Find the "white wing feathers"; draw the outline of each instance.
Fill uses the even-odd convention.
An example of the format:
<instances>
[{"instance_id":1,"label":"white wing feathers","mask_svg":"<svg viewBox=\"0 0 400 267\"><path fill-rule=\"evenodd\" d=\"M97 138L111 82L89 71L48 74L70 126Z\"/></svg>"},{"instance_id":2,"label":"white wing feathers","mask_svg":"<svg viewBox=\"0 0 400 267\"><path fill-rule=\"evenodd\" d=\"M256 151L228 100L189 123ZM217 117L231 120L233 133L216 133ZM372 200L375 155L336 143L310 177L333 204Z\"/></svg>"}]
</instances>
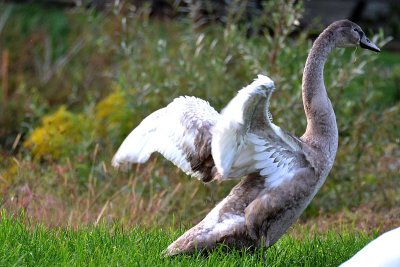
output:
<instances>
[{"instance_id":1,"label":"white wing feathers","mask_svg":"<svg viewBox=\"0 0 400 267\"><path fill-rule=\"evenodd\" d=\"M115 167L120 167L121 164L128 163L143 163L147 161L154 150L154 134L157 130L158 122L162 120L164 113L165 108L163 108L154 112L143 120L138 127L133 130L126 138L123 142L114 156L111 164Z\"/></svg>"},{"instance_id":2,"label":"white wing feathers","mask_svg":"<svg viewBox=\"0 0 400 267\"><path fill-rule=\"evenodd\" d=\"M291 177L295 170L308 164L302 151L300 140L283 131L277 126L272 123L268 109L270 97L275 88L272 80L265 76L259 74L256 80L241 90L219 114L205 101L194 97L181 97L176 99L166 107L155 112L148 116L124 141L111 162L117 167L125 163L144 163L153 152L158 152L188 174L206 181L216 178L220 179L239 178L251 173L260 172L270 186L277 186L284 180Z\"/></svg>"},{"instance_id":3,"label":"white wing feathers","mask_svg":"<svg viewBox=\"0 0 400 267\"><path fill-rule=\"evenodd\" d=\"M233 178L240 177L249 173L254 170L251 157L254 152L253 146L249 146L245 139L247 138L246 135L249 130L257 108L260 108L258 104L261 100L263 102L261 107L265 113L265 117L269 118L267 108L269 96L274 90L274 82L266 76L258 75L258 78L252 83L239 91L236 97L232 99L230 103L222 110L221 115L212 131L213 136L212 143L212 154L217 169L220 174L222 179L227 178ZM233 163L235 166L234 170L231 170Z\"/></svg>"},{"instance_id":4,"label":"white wing feathers","mask_svg":"<svg viewBox=\"0 0 400 267\"><path fill-rule=\"evenodd\" d=\"M297 169L309 166L301 147L301 141L289 134L285 132L279 127L272 123L268 108L270 97L274 90L274 82L267 77L259 75L255 81L240 91L236 97L232 100L222 112L215 126L212 130L213 134L212 145L212 153L217 170L222 179L241 177L251 173L258 172L263 176L267 178L266 182L269 186L273 187L277 186L287 179L292 178Z\"/></svg>"},{"instance_id":5,"label":"white wing feathers","mask_svg":"<svg viewBox=\"0 0 400 267\"><path fill-rule=\"evenodd\" d=\"M206 101L193 97L178 97L166 107L156 111L144 119L137 128L132 131L124 141L115 155L112 161L113 166L118 167L122 164L131 163L142 163L146 161L153 152L158 152L188 174L200 178L198 173L193 170L188 159L190 156L196 154L195 142L198 138L199 132L205 127L207 128L214 124L219 115Z\"/></svg>"},{"instance_id":6,"label":"white wing feathers","mask_svg":"<svg viewBox=\"0 0 400 267\"><path fill-rule=\"evenodd\" d=\"M267 177L266 183L271 187L276 187L286 180L292 178L298 168L306 167L308 163L299 145L289 140L290 136L282 132L281 135L270 135L269 137L261 136L254 134L249 134L248 139L249 143L253 144L255 152L252 157L254 160L254 166L261 176Z\"/></svg>"}]
</instances>

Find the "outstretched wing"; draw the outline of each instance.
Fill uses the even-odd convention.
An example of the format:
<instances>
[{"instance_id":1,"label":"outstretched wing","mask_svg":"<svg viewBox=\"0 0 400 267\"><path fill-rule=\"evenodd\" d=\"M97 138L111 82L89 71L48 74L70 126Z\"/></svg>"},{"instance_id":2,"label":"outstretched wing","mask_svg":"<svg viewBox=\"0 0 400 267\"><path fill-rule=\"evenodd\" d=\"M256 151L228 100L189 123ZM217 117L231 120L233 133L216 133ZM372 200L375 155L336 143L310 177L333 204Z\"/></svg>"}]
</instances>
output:
<instances>
[{"instance_id":1,"label":"outstretched wing","mask_svg":"<svg viewBox=\"0 0 400 267\"><path fill-rule=\"evenodd\" d=\"M269 98L274 89L274 84L272 80L266 76L262 75L258 75L258 77L249 85L239 91L236 97L232 99L230 103L222 110L221 115L213 129L212 149L212 153L216 167L222 179L234 178L238 178L256 171L254 167L254 160L251 158L254 153L254 147L247 140L251 125L255 123L260 124L264 124L268 122L264 119L264 114L260 117L258 113L266 113L269 121L270 118L267 107Z\"/></svg>"},{"instance_id":2,"label":"outstretched wing","mask_svg":"<svg viewBox=\"0 0 400 267\"><path fill-rule=\"evenodd\" d=\"M194 97L178 97L166 107L156 111L144 119L139 126L132 131L119 148L112 161L113 166L117 167L126 163L142 163L148 160L150 156L153 152L158 152L188 174L204 181L208 181L212 179L214 165L211 155L211 134L210 130L217 120L220 115L205 101Z\"/></svg>"},{"instance_id":3,"label":"outstretched wing","mask_svg":"<svg viewBox=\"0 0 400 267\"><path fill-rule=\"evenodd\" d=\"M268 109L270 97L275 88L272 80L260 74L255 81L238 92L237 96L233 98L220 115L206 101L193 97L179 97L166 107L156 111L143 120L141 124L135 129L130 134L124 141L111 162L117 167L126 163L144 163L153 152L158 152L188 174L206 182L216 178L220 179L239 178L254 172L260 172L272 186L276 186L285 179L291 176L294 170L308 164L302 149L302 142L298 139L283 131L277 126L272 123L272 118Z\"/></svg>"},{"instance_id":4,"label":"outstretched wing","mask_svg":"<svg viewBox=\"0 0 400 267\"><path fill-rule=\"evenodd\" d=\"M276 186L286 179L291 177L295 169L309 165L302 149L303 144L301 140L281 130L279 127L272 123L272 117L269 111L269 99L275 88L272 80L267 77L259 74L258 77L253 83L242 89L223 111L213 130L212 153L217 170L221 175L222 179L241 177L254 172L258 172L267 178L267 182L272 186Z\"/></svg>"}]
</instances>

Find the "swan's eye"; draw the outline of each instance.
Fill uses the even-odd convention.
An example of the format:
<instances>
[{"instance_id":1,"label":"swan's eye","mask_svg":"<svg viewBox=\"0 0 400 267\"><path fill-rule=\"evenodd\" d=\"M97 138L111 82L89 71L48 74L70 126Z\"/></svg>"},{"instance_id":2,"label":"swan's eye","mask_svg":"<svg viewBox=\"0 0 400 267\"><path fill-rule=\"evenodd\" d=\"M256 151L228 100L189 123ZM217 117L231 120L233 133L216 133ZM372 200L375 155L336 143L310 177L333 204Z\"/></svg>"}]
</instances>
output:
<instances>
[{"instance_id":1,"label":"swan's eye","mask_svg":"<svg viewBox=\"0 0 400 267\"><path fill-rule=\"evenodd\" d=\"M361 40L362 36L363 38L364 33L360 30L356 28L353 28L353 32L354 30L357 34L358 32L358 34Z\"/></svg>"}]
</instances>

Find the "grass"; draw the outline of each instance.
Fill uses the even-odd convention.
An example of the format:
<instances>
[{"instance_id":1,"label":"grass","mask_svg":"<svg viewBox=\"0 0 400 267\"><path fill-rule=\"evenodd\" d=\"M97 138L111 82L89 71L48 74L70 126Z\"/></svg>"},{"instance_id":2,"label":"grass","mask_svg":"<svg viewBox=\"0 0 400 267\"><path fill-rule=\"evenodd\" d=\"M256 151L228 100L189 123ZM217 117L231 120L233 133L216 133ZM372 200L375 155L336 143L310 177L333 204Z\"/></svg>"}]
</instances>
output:
<instances>
[{"instance_id":1,"label":"grass","mask_svg":"<svg viewBox=\"0 0 400 267\"><path fill-rule=\"evenodd\" d=\"M178 231L155 228L144 229L136 227L127 229L116 223L98 225L100 226L82 227L77 229L67 228L53 228L49 229L39 224L22 223L21 217L13 219L3 212L1 216L0 227L0 266L267 266L337 266L350 257L373 238L360 233L341 232L337 233L332 231L326 232L317 236L305 231L295 237L287 234L275 245L269 249L258 249L253 252L242 250L226 250L222 245L214 251L207 255L197 253L167 258L161 256L162 251L176 238L182 233L183 229Z\"/></svg>"}]
</instances>

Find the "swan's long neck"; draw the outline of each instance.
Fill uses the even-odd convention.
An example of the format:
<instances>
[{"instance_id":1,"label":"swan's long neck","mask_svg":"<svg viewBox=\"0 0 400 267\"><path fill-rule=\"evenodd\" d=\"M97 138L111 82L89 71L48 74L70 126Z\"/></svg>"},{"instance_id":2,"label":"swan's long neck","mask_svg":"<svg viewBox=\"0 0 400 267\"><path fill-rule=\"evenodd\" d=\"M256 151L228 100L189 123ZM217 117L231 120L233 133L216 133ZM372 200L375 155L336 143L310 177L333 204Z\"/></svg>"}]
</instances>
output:
<instances>
[{"instance_id":1,"label":"swan's long neck","mask_svg":"<svg viewBox=\"0 0 400 267\"><path fill-rule=\"evenodd\" d=\"M321 149L323 153L327 154L329 158L333 160L336 154L338 138L338 133L335 115L325 87L323 73L324 65L330 52L335 46L334 32L328 28L316 39L307 59L303 75L302 86L302 94L304 107L307 120L307 128L305 133L302 138L305 142L314 147Z\"/></svg>"}]
</instances>

